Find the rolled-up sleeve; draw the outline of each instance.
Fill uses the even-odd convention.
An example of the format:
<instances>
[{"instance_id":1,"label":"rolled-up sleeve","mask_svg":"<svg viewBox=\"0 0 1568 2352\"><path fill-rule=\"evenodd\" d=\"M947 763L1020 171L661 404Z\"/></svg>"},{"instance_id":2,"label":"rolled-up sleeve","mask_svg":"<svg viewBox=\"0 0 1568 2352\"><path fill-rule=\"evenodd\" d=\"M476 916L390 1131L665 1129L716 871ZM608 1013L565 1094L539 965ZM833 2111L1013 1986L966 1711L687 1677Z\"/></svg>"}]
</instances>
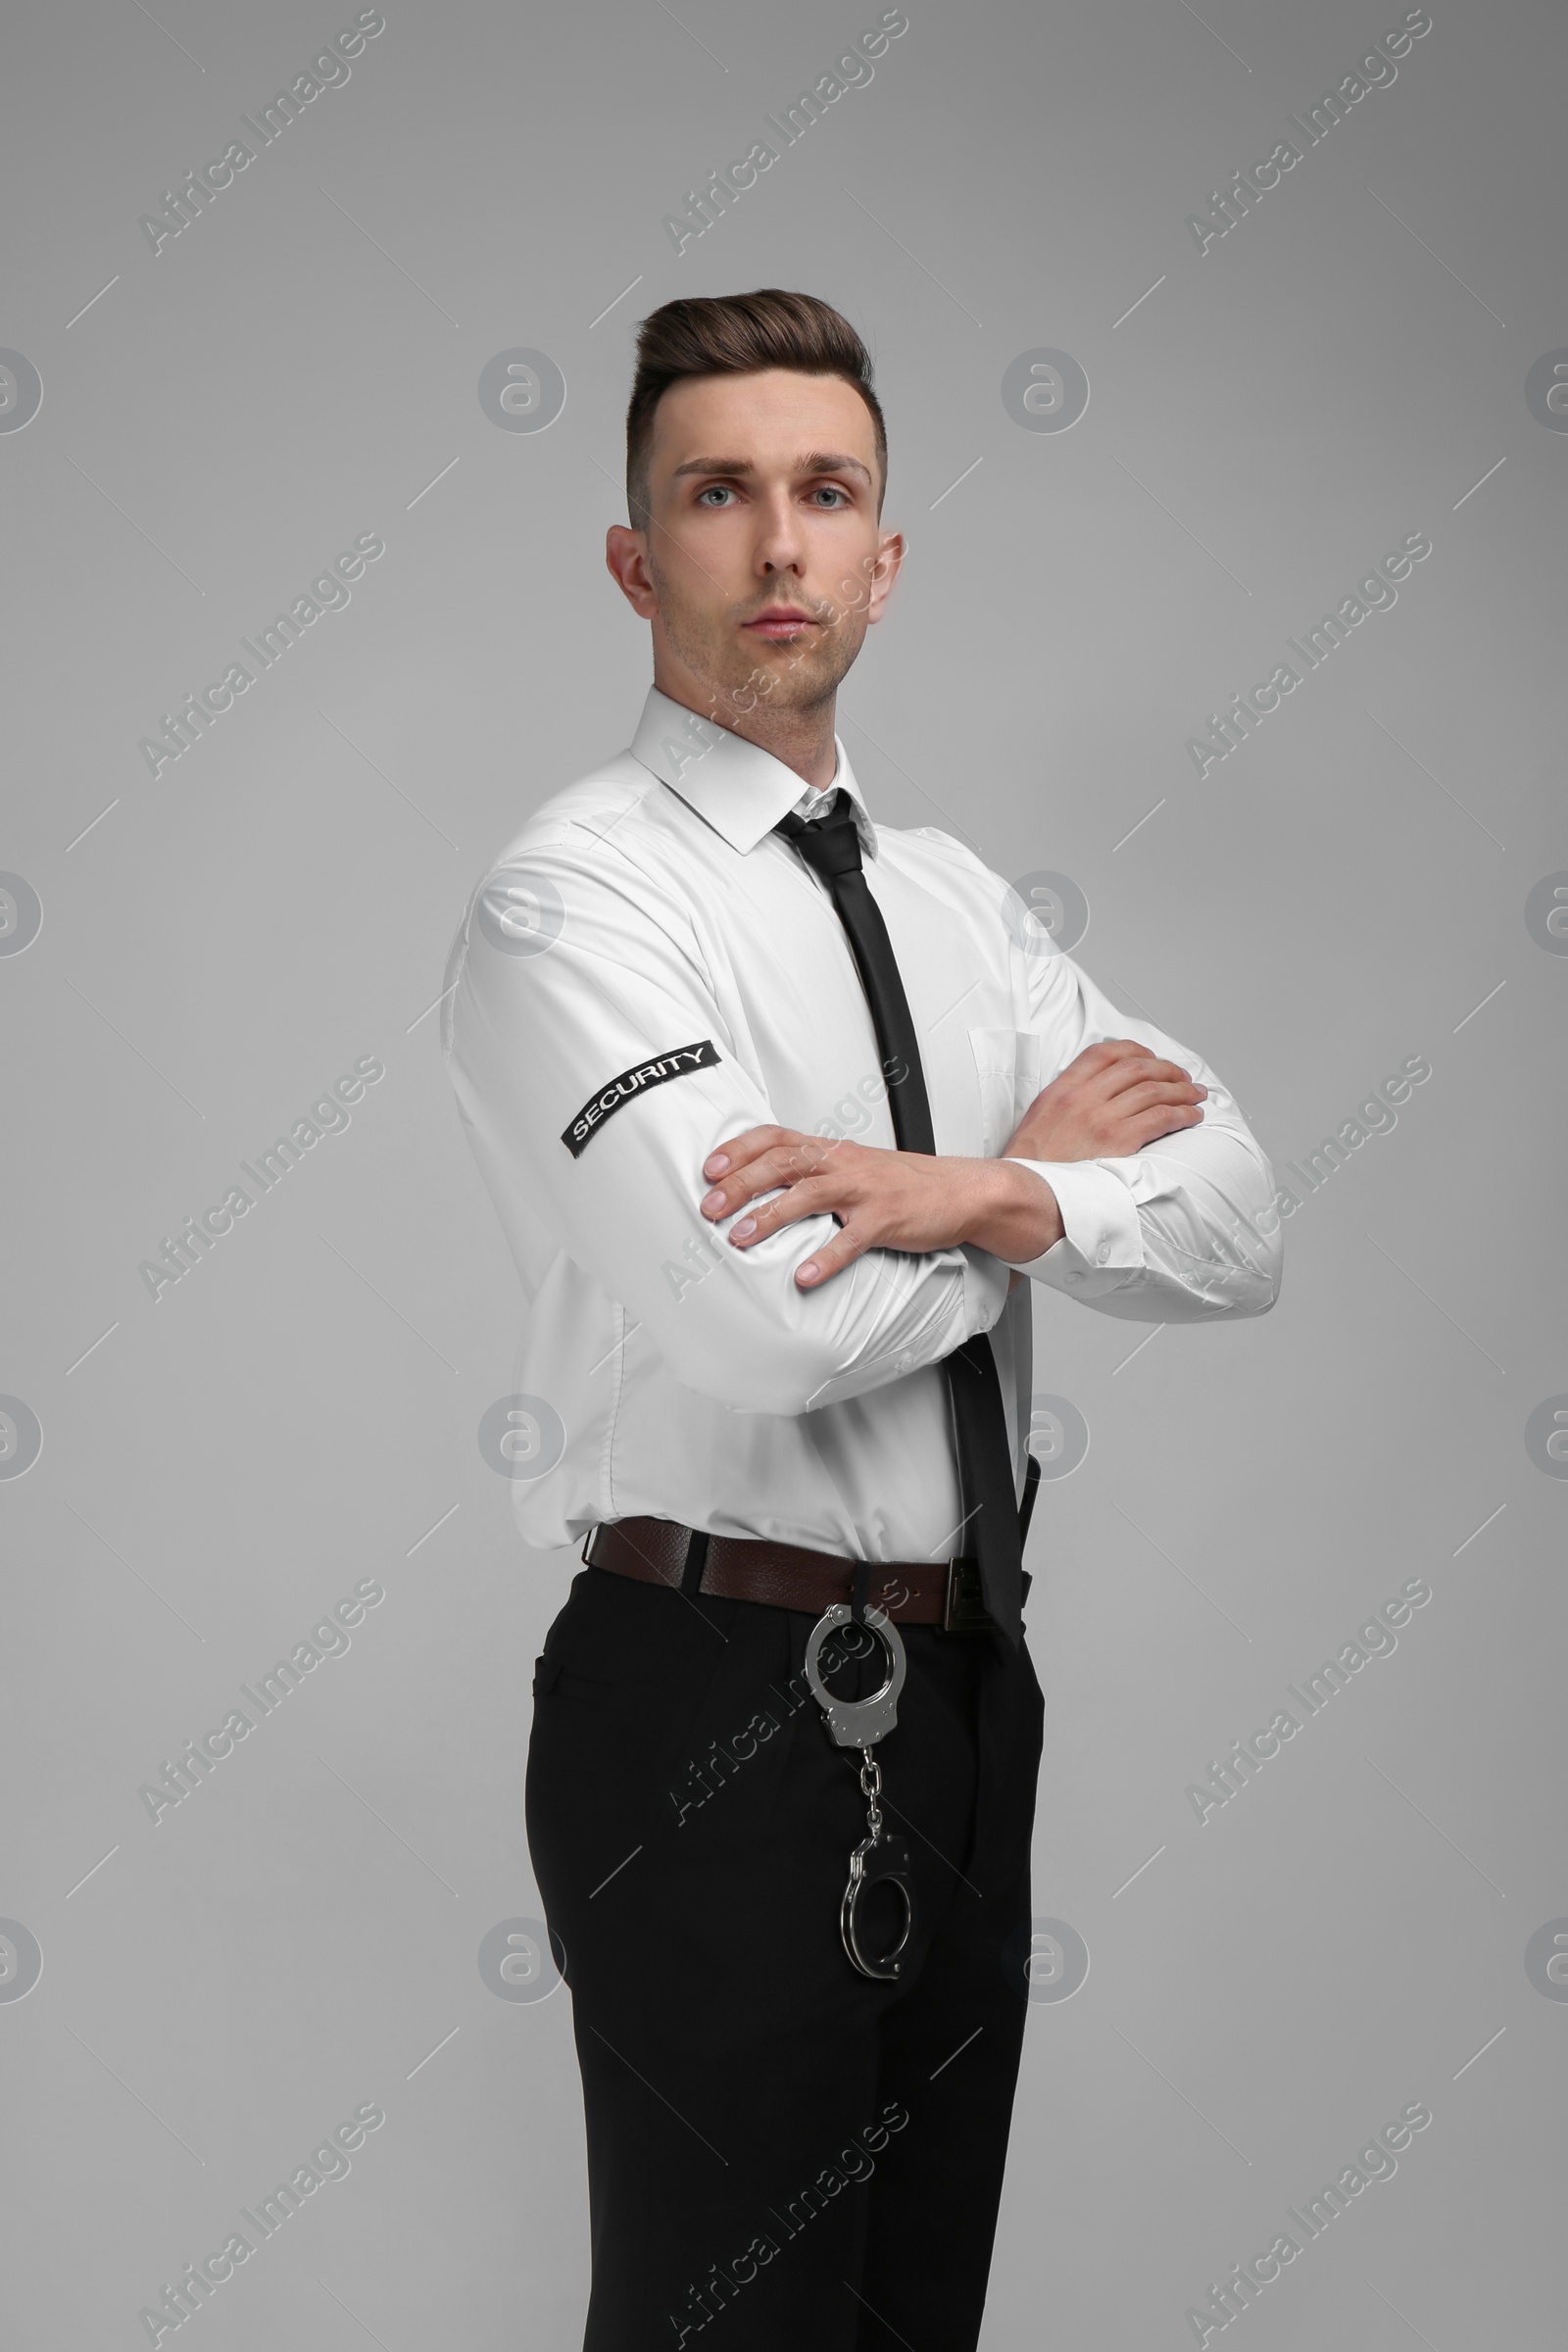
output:
<instances>
[{"instance_id":1,"label":"rolled-up sleeve","mask_svg":"<svg viewBox=\"0 0 1568 2352\"><path fill-rule=\"evenodd\" d=\"M775 1120L762 1087L742 1063L717 1005L692 926L677 899L603 840L568 825L497 865L472 899L449 964L443 1025L447 1065L482 1175L520 1262L523 1206L629 1315L682 1384L739 1412L793 1414L879 1388L942 1357L1002 1314L1008 1270L982 1250L954 1249L918 1255L870 1250L817 1290L801 1290L793 1271L836 1230L829 1215L801 1219L742 1252L700 1210L704 1161L724 1138Z\"/></svg>"},{"instance_id":2,"label":"rolled-up sleeve","mask_svg":"<svg viewBox=\"0 0 1568 2352\"><path fill-rule=\"evenodd\" d=\"M1129 1156L1061 1162L1022 1160L1051 1186L1062 1214L1064 1236L1039 1258L1016 1262L1017 1270L1101 1311L1129 1320L1186 1322L1265 1312L1278 1295L1283 1253L1273 1172L1232 1096L1203 1058L1149 1022L1125 1017L1068 955L1049 954L1029 957L1031 1029L1042 1040L1041 1082L1047 1084L1088 1047L1114 1038L1130 1038L1181 1066L1208 1090L1200 1124L1173 1132Z\"/></svg>"}]
</instances>

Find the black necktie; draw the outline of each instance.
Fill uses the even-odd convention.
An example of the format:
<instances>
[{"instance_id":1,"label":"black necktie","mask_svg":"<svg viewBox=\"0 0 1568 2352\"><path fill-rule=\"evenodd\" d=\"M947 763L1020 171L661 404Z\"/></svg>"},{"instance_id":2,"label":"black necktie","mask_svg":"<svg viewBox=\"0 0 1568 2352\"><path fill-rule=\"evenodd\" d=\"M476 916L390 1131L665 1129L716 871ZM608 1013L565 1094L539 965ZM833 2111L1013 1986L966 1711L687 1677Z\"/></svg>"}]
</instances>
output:
<instances>
[{"instance_id":1,"label":"black necktie","mask_svg":"<svg viewBox=\"0 0 1568 2352\"><path fill-rule=\"evenodd\" d=\"M906 1152L935 1153L934 1133L916 1033L884 918L865 879L853 801L841 787L821 817L808 820L791 811L776 826L827 887L843 923L869 1005L885 1069L906 1073L888 1087L897 1145ZM960 1552L978 1562L984 1603L996 1625L1016 1648L1021 1637L1021 1539L1004 1404L996 1362L985 1332L976 1334L942 1361L952 1396L963 1511Z\"/></svg>"}]
</instances>

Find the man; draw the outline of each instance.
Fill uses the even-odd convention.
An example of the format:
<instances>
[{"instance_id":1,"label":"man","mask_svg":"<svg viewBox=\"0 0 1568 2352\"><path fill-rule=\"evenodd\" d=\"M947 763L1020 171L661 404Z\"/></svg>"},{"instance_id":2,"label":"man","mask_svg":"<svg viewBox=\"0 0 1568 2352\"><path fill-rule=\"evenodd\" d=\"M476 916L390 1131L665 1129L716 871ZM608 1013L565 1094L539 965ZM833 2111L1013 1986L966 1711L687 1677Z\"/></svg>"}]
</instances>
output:
<instances>
[{"instance_id":1,"label":"man","mask_svg":"<svg viewBox=\"0 0 1568 2352\"><path fill-rule=\"evenodd\" d=\"M905 548L881 523L887 444L866 352L850 324L812 297L772 291L669 303L644 322L628 424L628 526L609 530L609 569L653 635L654 682L631 749L543 802L474 893L449 971L448 1056L462 1113L528 1295L514 1446L517 1524L540 1548L585 1541L586 1560L538 1660L527 1794L529 1841L552 1936L564 1950L585 2094L593 2262L586 2352L713 2343L740 2352L971 2352L978 2338L1026 2007L1030 1846L1044 1704L1017 1616L1031 1380L1029 1280L1124 1318L1168 1323L1263 1312L1277 1291L1279 1222L1268 1165L1214 1073L1154 1028L1124 1020L998 878L950 833L875 825L834 728L836 689L885 608ZM869 1699L886 1679L883 1642L905 1653L895 1728L829 1736L828 1699ZM868 1883L848 1901L852 1850Z\"/></svg>"}]
</instances>

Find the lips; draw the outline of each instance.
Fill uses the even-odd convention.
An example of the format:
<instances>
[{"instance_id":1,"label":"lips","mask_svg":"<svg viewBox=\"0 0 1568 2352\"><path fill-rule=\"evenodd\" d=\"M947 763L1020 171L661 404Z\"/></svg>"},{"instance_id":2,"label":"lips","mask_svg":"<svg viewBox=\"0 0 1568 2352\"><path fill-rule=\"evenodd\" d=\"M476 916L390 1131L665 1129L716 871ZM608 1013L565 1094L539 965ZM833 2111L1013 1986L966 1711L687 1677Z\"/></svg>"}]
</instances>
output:
<instances>
[{"instance_id":1,"label":"lips","mask_svg":"<svg viewBox=\"0 0 1568 2352\"><path fill-rule=\"evenodd\" d=\"M768 610L743 624L750 631L760 636L779 639L798 634L817 624L811 616L793 609L779 608Z\"/></svg>"}]
</instances>

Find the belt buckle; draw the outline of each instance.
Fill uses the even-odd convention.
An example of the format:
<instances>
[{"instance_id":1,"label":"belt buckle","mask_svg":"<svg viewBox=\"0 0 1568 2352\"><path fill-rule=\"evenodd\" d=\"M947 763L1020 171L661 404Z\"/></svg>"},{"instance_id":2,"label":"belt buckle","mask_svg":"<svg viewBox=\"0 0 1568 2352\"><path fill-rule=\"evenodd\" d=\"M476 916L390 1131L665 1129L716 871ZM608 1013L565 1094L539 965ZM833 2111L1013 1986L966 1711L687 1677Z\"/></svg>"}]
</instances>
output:
<instances>
[{"instance_id":1,"label":"belt buckle","mask_svg":"<svg viewBox=\"0 0 1568 2352\"><path fill-rule=\"evenodd\" d=\"M944 1632L961 1634L994 1631L997 1623L984 1604L979 1566L976 1560L955 1556L948 1561L942 1624Z\"/></svg>"}]
</instances>

